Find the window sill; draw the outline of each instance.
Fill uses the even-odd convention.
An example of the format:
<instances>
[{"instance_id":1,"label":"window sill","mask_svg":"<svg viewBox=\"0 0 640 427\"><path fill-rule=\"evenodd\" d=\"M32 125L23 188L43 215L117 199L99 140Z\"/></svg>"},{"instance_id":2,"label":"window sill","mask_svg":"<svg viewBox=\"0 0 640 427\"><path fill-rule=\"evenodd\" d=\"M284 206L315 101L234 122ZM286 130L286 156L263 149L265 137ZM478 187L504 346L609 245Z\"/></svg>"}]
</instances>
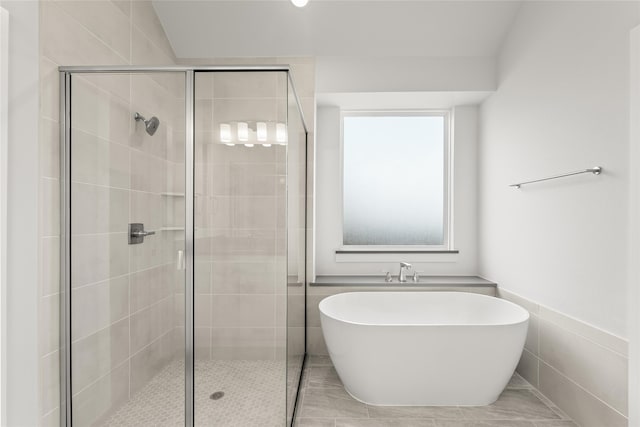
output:
<instances>
[{"instance_id":1,"label":"window sill","mask_svg":"<svg viewBox=\"0 0 640 427\"><path fill-rule=\"evenodd\" d=\"M435 263L454 263L458 261L459 254L459 250L431 249L402 249L382 248L378 249L354 248L345 248L343 247L335 250L335 261L339 263L342 262L365 263L370 262L376 263L401 262L401 261L412 262Z\"/></svg>"},{"instance_id":2,"label":"window sill","mask_svg":"<svg viewBox=\"0 0 640 427\"><path fill-rule=\"evenodd\" d=\"M419 283L411 282L410 278L407 282L399 283L395 277L393 283L385 282L384 275L373 276L363 275L346 276L344 275L321 275L316 277L315 281L310 282L310 286L359 287L391 287L395 289L399 287L414 288L418 288L422 287L443 289L462 288L482 288L495 289L497 285L493 282L478 276L421 276Z\"/></svg>"},{"instance_id":3,"label":"window sill","mask_svg":"<svg viewBox=\"0 0 640 427\"><path fill-rule=\"evenodd\" d=\"M335 251L336 254L404 254L458 254L460 250L440 250L418 249L387 249L389 248L381 249L356 249L342 248Z\"/></svg>"}]
</instances>

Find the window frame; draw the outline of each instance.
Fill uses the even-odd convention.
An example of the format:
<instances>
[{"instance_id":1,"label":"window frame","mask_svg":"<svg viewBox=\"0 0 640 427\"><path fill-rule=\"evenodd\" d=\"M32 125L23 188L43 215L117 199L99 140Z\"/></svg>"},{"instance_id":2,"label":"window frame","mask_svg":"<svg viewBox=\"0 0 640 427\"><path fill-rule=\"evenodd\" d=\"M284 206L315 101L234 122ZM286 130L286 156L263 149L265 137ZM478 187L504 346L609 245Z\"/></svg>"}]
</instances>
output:
<instances>
[{"instance_id":1,"label":"window frame","mask_svg":"<svg viewBox=\"0 0 640 427\"><path fill-rule=\"evenodd\" d=\"M453 248L453 155L451 111L442 109L368 109L348 110L340 110L340 193L340 207L341 212L340 231L342 245L336 250L336 254L345 253L458 253ZM344 184L345 170L344 147L344 117L374 117L376 116L384 117L395 116L406 117L410 116L425 117L444 117L443 176L443 245L344 245L344 238Z\"/></svg>"}]
</instances>

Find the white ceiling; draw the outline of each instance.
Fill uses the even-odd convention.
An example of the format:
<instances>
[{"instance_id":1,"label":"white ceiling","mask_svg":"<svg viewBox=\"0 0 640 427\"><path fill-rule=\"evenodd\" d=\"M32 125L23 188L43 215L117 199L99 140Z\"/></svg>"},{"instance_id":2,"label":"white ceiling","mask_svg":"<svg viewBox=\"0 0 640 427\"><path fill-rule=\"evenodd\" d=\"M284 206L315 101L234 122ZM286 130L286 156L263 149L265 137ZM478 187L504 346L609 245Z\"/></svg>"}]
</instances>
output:
<instances>
[{"instance_id":1,"label":"white ceiling","mask_svg":"<svg viewBox=\"0 0 640 427\"><path fill-rule=\"evenodd\" d=\"M309 56L352 56L391 57L395 56L444 57L492 57L496 55L519 6L518 1L374 1L343 1L311 0L305 8L296 8L288 0L228 1L154 0L154 6L178 58Z\"/></svg>"}]
</instances>

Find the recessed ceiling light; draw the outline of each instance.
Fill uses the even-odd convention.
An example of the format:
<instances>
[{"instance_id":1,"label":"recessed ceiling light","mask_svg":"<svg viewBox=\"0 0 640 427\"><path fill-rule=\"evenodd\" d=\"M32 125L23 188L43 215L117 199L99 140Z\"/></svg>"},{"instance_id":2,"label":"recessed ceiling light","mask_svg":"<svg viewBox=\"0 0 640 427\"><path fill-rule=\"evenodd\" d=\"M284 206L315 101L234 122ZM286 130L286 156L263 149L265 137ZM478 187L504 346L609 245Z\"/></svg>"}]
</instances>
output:
<instances>
[{"instance_id":1,"label":"recessed ceiling light","mask_svg":"<svg viewBox=\"0 0 640 427\"><path fill-rule=\"evenodd\" d=\"M291 0L291 1L295 6L300 7L305 7L308 2L308 0Z\"/></svg>"}]
</instances>

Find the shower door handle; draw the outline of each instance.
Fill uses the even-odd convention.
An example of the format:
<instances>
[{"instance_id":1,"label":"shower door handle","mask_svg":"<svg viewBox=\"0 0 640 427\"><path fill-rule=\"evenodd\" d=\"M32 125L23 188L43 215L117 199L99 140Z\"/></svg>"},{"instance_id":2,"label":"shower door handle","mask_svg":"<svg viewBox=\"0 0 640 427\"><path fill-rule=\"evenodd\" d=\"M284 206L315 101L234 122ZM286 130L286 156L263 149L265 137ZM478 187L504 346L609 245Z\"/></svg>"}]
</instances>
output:
<instances>
[{"instance_id":1,"label":"shower door handle","mask_svg":"<svg viewBox=\"0 0 640 427\"><path fill-rule=\"evenodd\" d=\"M144 237L154 235L156 231L144 231L144 223L130 223L129 226L129 244L139 244L144 242Z\"/></svg>"}]
</instances>

